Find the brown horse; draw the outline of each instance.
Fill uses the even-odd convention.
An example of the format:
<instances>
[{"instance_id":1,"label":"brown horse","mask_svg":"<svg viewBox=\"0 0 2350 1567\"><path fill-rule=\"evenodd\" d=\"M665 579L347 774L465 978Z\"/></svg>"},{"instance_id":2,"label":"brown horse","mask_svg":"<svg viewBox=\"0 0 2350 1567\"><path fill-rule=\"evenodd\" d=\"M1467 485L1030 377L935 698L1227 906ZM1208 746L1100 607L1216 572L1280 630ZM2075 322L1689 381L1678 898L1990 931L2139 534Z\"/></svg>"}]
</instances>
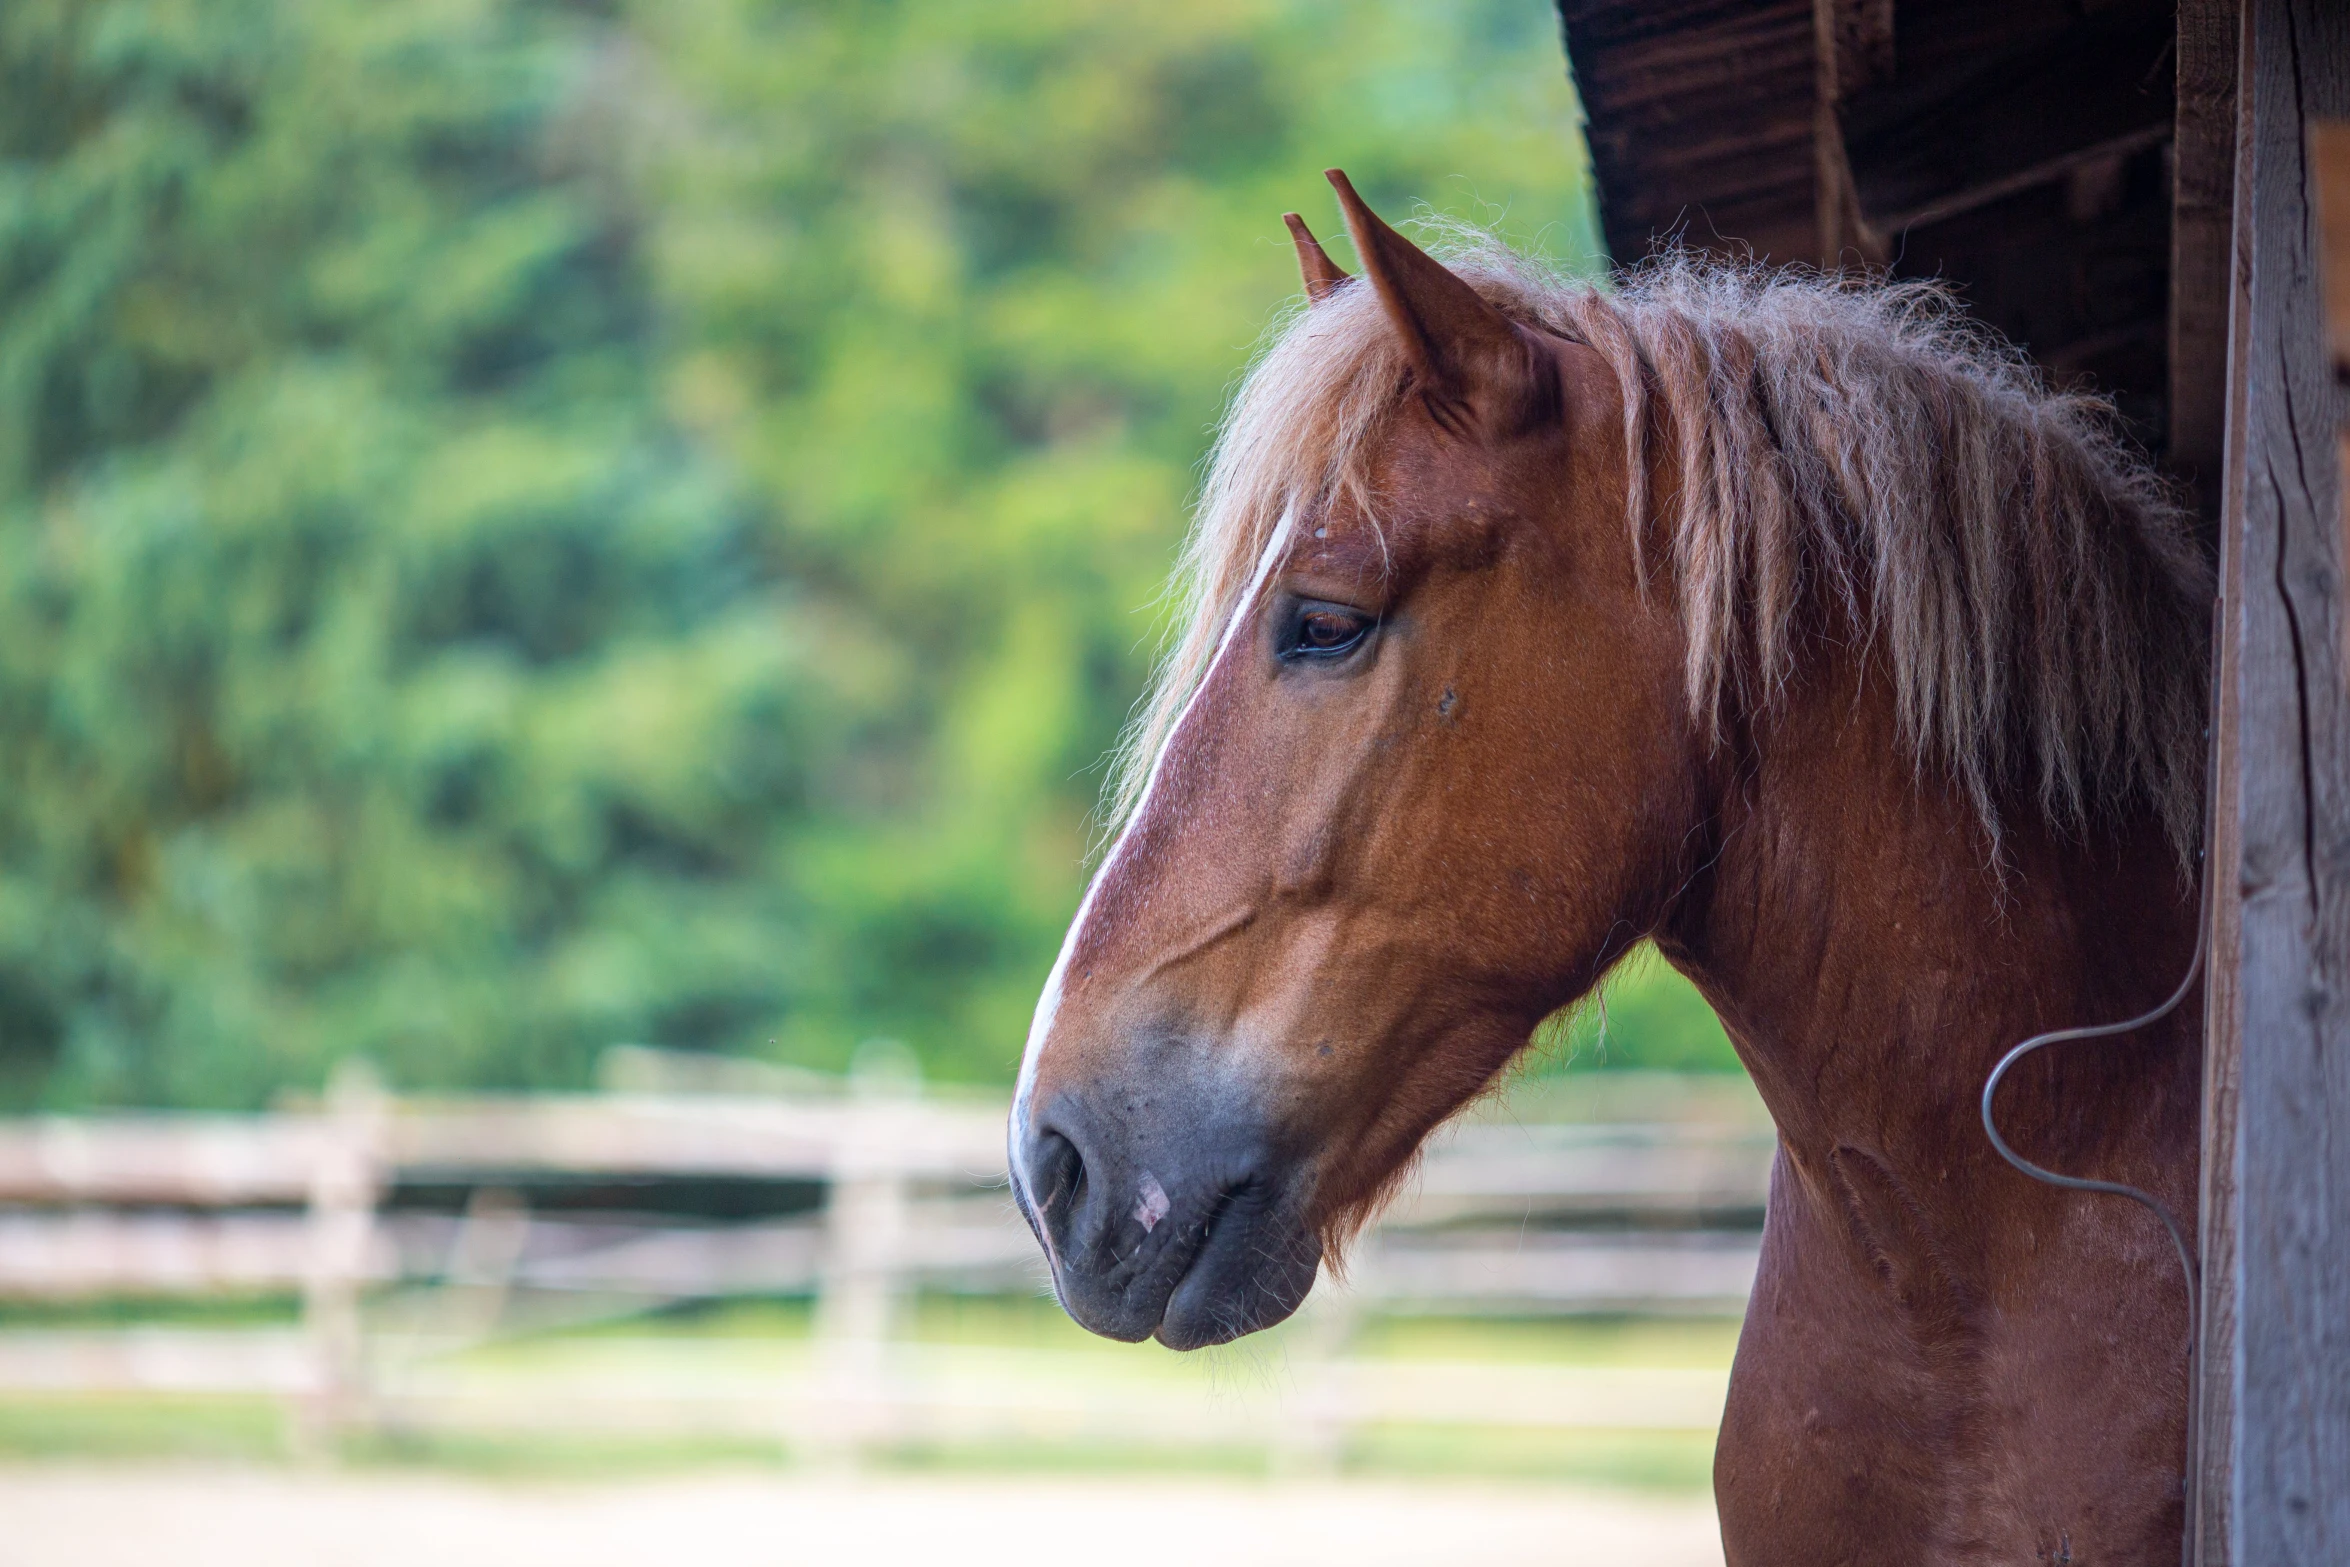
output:
<instances>
[{"instance_id":1,"label":"brown horse","mask_svg":"<svg viewBox=\"0 0 2350 1567\"><path fill-rule=\"evenodd\" d=\"M1334 173L1364 279L1348 279L1294 222L1312 301L1251 372L1225 426L1186 560L1192 616L1138 732L1118 836L1075 919L1036 1016L1011 1124L1014 1181L1071 1315L1097 1333L1193 1348L1278 1322L1441 1123L1639 940L1650 938L1717 1008L1780 1130L1766 1230L1715 1465L1732 1563L2172 1562L2181 1538L2186 1306L2163 1230L2143 1211L2035 1185L1997 1160L1975 1116L1975 1094L2003 1049L2040 1029L2133 1016L2169 990L2192 953L2210 575L2161 489L2107 432L2099 406L2052 394L1932 292L1665 261L1607 293L1569 285L1470 235L1440 264L1373 216ZM2034 1058L2001 1091L2003 1129L2027 1157L2147 1187L2184 1213L2195 1201L2199 1044L2192 1005L2154 1029Z\"/></svg>"}]
</instances>

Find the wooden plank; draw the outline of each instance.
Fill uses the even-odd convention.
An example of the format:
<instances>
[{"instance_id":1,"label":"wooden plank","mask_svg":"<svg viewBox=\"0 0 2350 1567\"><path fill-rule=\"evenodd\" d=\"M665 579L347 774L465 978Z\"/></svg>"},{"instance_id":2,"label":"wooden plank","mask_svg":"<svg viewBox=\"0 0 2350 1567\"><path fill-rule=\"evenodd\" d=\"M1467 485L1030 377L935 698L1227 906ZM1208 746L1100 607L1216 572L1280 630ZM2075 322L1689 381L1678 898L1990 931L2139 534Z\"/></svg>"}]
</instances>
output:
<instances>
[{"instance_id":1,"label":"wooden plank","mask_svg":"<svg viewBox=\"0 0 2350 1567\"><path fill-rule=\"evenodd\" d=\"M2315 204L2319 220L2319 255L2329 352L2336 381L2350 384L2350 120L2320 120L2311 124L2309 142ZM2342 559L2350 560L2350 478L2346 478L2337 518L2337 548ZM2339 472L2350 477L2350 421L2345 422L2338 439ZM2344 644L2338 651L2346 671L2350 671L2350 616L2343 617Z\"/></svg>"},{"instance_id":2,"label":"wooden plank","mask_svg":"<svg viewBox=\"0 0 2350 1567\"><path fill-rule=\"evenodd\" d=\"M999 1185L1002 1106L703 1096L611 1096L376 1105L339 1139L316 1117L119 1118L0 1126L0 1161L16 1171L0 1205L0 1298L327 1288L338 1339L349 1339L360 1290L411 1280L659 1299L805 1290L824 1274L820 1213L762 1223L664 1223L626 1214L533 1215L509 1193L511 1236L483 1272L483 1186L467 1216L377 1210L377 1183L395 1177L480 1183L694 1177L811 1180L830 1186L835 1205L875 1179L901 1190L902 1223L849 1225L858 1235L896 1234L867 1268L922 1287L969 1291L1035 1288L1039 1252ZM1465 1123L1444 1131L1380 1231L1407 1255L1457 1261L1465 1272L1450 1294L1469 1304L1490 1293L1477 1280L1519 1280L1479 1309L1618 1310L1644 1301L1681 1310L1736 1305L1720 1282L1750 1267L1774 1140L1766 1126L1729 1120ZM337 1187L306 1213L288 1203L306 1182ZM106 1201L173 1204L164 1214L103 1208ZM272 1201L265 1212L203 1212Z\"/></svg>"},{"instance_id":3,"label":"wooden plank","mask_svg":"<svg viewBox=\"0 0 2350 1567\"><path fill-rule=\"evenodd\" d=\"M470 1177L719 1177L824 1181L854 1163L912 1179L985 1184L1003 1178L1003 1107L678 1096L665 1098L614 1095L396 1103L385 1108L383 1162L402 1179L461 1180ZM118 1117L0 1123L0 1204L145 1203L221 1207L297 1204L307 1197L328 1138L317 1117ZM1415 1192L1449 1201L1513 1200L1534 1195L1571 1200L1572 1205L1673 1210L1761 1205L1772 1144L1767 1128L1670 1123L1610 1122L1454 1127L1433 1145Z\"/></svg>"},{"instance_id":4,"label":"wooden plank","mask_svg":"<svg viewBox=\"0 0 2350 1567\"><path fill-rule=\"evenodd\" d=\"M1833 99L1842 99L1895 76L1896 52L1895 10L1892 0L1818 0L1826 14L1826 31L1829 41Z\"/></svg>"},{"instance_id":5,"label":"wooden plank","mask_svg":"<svg viewBox=\"0 0 2350 1567\"><path fill-rule=\"evenodd\" d=\"M1759 1258L1760 1238L1751 1231L1628 1233L1489 1230L1427 1234L1381 1230L1347 1274L1356 1295L1391 1308L1401 1306L1452 1313L1512 1314L1662 1312L1739 1316L1751 1293Z\"/></svg>"},{"instance_id":6,"label":"wooden plank","mask_svg":"<svg viewBox=\"0 0 2350 1567\"><path fill-rule=\"evenodd\" d=\"M1752 1213L1758 1228L1777 1140L1771 1132L1632 1123L1628 1124L1458 1128L1438 1135L1415 1177L1380 1221L1384 1228L1440 1226L1497 1214L1508 1221L1601 1214L1685 1223L1705 1214Z\"/></svg>"},{"instance_id":7,"label":"wooden plank","mask_svg":"<svg viewBox=\"0 0 2350 1567\"><path fill-rule=\"evenodd\" d=\"M2170 125L2158 124L2139 127L2103 142L2094 143L2011 172L1939 193L1912 210L1890 212L1871 219L1889 233L1933 226L2044 185L2052 185L2096 164L2111 165L2167 141L2173 133Z\"/></svg>"},{"instance_id":8,"label":"wooden plank","mask_svg":"<svg viewBox=\"0 0 2350 1567\"><path fill-rule=\"evenodd\" d=\"M2205 83L2225 55L2228 160L2222 254L2200 286L2218 289L2217 323L2198 322L2201 350L2218 354L2202 368L2221 388L2202 491L2205 508L2217 516L2222 612L2215 650L2212 727L2212 794L2204 875L2212 880L2207 947L2203 1120L2198 1217L2202 1291L2197 1352L2192 1372L2186 1540L2190 1559L2207 1567L2228 1567L2234 1461L2237 1227L2237 1129L2240 1121L2241 1009L2241 896L2236 871L2243 859L2239 675L2245 585L2242 547L2242 441L2247 380L2242 361L2249 338L2249 291L2236 285L2236 256L2245 248L2233 195L2251 148L2239 132L2248 104L2235 91L2244 24L2240 0L2216 0L2196 11L2182 10L2182 74L2203 54ZM2174 300L2174 317L2196 305ZM2223 133L2206 124L2208 138Z\"/></svg>"},{"instance_id":9,"label":"wooden plank","mask_svg":"<svg viewBox=\"0 0 2350 1567\"><path fill-rule=\"evenodd\" d=\"M126 1330L19 1331L0 1335L0 1393L44 1395L128 1394L137 1393L309 1396L315 1389L315 1364L300 1336L283 1330L134 1328Z\"/></svg>"},{"instance_id":10,"label":"wooden plank","mask_svg":"<svg viewBox=\"0 0 2350 1567\"><path fill-rule=\"evenodd\" d=\"M2322 120L2312 123L2309 136L2315 202L2319 221L2321 275L2330 354L2337 377L2350 376L2350 122Z\"/></svg>"},{"instance_id":11,"label":"wooden plank","mask_svg":"<svg viewBox=\"0 0 2350 1567\"><path fill-rule=\"evenodd\" d=\"M0 1202L164 1203L221 1206L303 1202L324 1134L316 1118L150 1114L81 1119L55 1117L0 1125Z\"/></svg>"},{"instance_id":12,"label":"wooden plank","mask_svg":"<svg viewBox=\"0 0 2350 1567\"><path fill-rule=\"evenodd\" d=\"M1812 259L1817 250L1810 217L1814 153L1815 61L1813 0L1732 0L1672 7L1562 0L1560 8L1569 64L1587 119L1587 139L1606 238L1618 263L1637 262L1658 236L1675 235L1698 247L1739 239L1784 259Z\"/></svg>"},{"instance_id":13,"label":"wooden plank","mask_svg":"<svg viewBox=\"0 0 2350 1567\"><path fill-rule=\"evenodd\" d=\"M2217 1092L2207 1108L2206 1268L2197 1540L2204 1564L2350 1561L2350 1190L2350 905L2350 699L2336 653L2344 626L2336 433L2343 409L2327 355L2317 276L2306 139L2309 118L2350 114L2350 10L2331 0L2245 0L2241 38L2228 446L2222 497L2223 620L2219 724L2222 820L2215 844L2215 972L2206 1042Z\"/></svg>"},{"instance_id":14,"label":"wooden plank","mask_svg":"<svg viewBox=\"0 0 2350 1567\"><path fill-rule=\"evenodd\" d=\"M2194 488L2205 517L2217 516L2227 420L2228 344L2237 101L2235 87L2240 25L2239 0L2183 0L2179 8L2173 179L2172 275L2169 321L2170 389L2166 463Z\"/></svg>"},{"instance_id":15,"label":"wooden plank","mask_svg":"<svg viewBox=\"0 0 2350 1567\"><path fill-rule=\"evenodd\" d=\"M1847 96L1841 115L1860 202L1870 221L1890 235L1907 225L1922 226L1991 198L1966 193L2014 190L2062 177L2078 158L2164 138L2171 132L2168 59L2173 41L2173 20L2166 9L2135 4L2098 8L2053 32L2022 31L1993 50L1952 56L1939 72L1924 68L1911 56L1906 15L1902 61L1896 76L1872 91Z\"/></svg>"},{"instance_id":16,"label":"wooden plank","mask_svg":"<svg viewBox=\"0 0 2350 1567\"><path fill-rule=\"evenodd\" d=\"M292 1291L302 1284L311 1252L308 1220L296 1212L209 1214L134 1212L79 1209L65 1212L0 1213L0 1298L66 1299L79 1297L266 1294ZM388 1245L377 1245L366 1260L370 1278L389 1279L398 1264Z\"/></svg>"},{"instance_id":17,"label":"wooden plank","mask_svg":"<svg viewBox=\"0 0 2350 1567\"><path fill-rule=\"evenodd\" d=\"M404 1105L390 1124L391 1162L405 1172L546 1171L572 1174L713 1175L776 1179L825 1179L844 1156L879 1157L909 1176L927 1179L1000 1179L1005 1169L1001 1108L961 1108L915 1101L804 1103L711 1097L543 1096L525 1099Z\"/></svg>"},{"instance_id":18,"label":"wooden plank","mask_svg":"<svg viewBox=\"0 0 2350 1567\"><path fill-rule=\"evenodd\" d=\"M1435 1230L1395 1224L1377 1229L1348 1271L1351 1287L1366 1300L1485 1312L1700 1311L1737 1316L1750 1289L1760 1239L1754 1229L1529 1229L1512 1204L1494 1203ZM377 1224L355 1277L373 1288L436 1279L446 1288L495 1283L503 1289L663 1300L804 1293L819 1285L826 1260L823 1230L813 1218L703 1225L521 1219L514 1258L492 1282L452 1257L456 1220L420 1215ZM82 1213L0 1214L0 1298L49 1300L286 1292L303 1284L312 1253L305 1219L293 1214ZM1038 1290L1049 1286L1034 1239L1000 1198L912 1202L905 1225L882 1262L908 1286L962 1293Z\"/></svg>"}]
</instances>

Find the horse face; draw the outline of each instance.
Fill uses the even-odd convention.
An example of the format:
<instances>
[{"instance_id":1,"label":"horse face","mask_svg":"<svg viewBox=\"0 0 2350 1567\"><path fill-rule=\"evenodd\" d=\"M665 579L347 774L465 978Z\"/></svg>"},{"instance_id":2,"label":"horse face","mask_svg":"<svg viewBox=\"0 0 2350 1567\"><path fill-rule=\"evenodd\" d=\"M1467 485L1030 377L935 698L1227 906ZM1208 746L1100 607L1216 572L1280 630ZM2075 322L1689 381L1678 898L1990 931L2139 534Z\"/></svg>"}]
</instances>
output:
<instances>
[{"instance_id":1,"label":"horse face","mask_svg":"<svg viewBox=\"0 0 2350 1567\"><path fill-rule=\"evenodd\" d=\"M1584 991L1656 917L1694 813L1696 747L1679 693L1679 618L1640 583L1627 522L1620 404L1612 375L1590 350L1517 327L1357 205L1349 221L1399 332L1415 332L1413 383L1368 461L1377 522L1343 501L1291 519L1274 543L1071 931L1033 1031L1011 1131L1015 1191L1049 1253L1063 1305L1094 1332L1188 1349L1279 1322L1305 1297L1327 1245L1369 1213L1432 1127L1478 1092L1547 1014Z\"/></svg>"}]
</instances>

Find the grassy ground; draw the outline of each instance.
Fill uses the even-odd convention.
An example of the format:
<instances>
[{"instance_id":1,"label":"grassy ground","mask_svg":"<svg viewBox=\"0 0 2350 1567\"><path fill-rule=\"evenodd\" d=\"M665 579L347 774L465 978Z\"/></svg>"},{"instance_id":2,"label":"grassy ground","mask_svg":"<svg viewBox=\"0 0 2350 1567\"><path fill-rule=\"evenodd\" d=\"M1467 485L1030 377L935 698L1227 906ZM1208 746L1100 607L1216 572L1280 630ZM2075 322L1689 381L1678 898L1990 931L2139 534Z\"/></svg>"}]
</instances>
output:
<instances>
[{"instance_id":1,"label":"grassy ground","mask_svg":"<svg viewBox=\"0 0 2350 1567\"><path fill-rule=\"evenodd\" d=\"M903 1326L907 1352L949 1372L967 1365L1089 1393L1125 1388L1198 1401L1278 1405L1311 1361L1308 1336L1331 1331L1310 1319L1218 1351L1182 1357L1152 1346L1119 1346L1083 1334L1045 1300L931 1298L912 1305ZM503 1341L440 1362L434 1374L520 1398L614 1385L741 1393L805 1373L812 1345L808 1305L788 1299L679 1311ZM1310 1461L1319 1470L1344 1475L1566 1480L1681 1491L1703 1487L1710 1471L1710 1432L1509 1429L1456 1425L1370 1425ZM270 1399L147 1395L102 1398L0 1397L0 1460L198 1459L268 1464L292 1461L301 1447L286 1411ZM1736 1324L1712 1319L1476 1320L1416 1318L1368 1321L1352 1330L1346 1352L1360 1361L1717 1371L1728 1364ZM351 1464L558 1477L679 1470L721 1462L787 1470L794 1463L781 1433L479 1432L389 1427L344 1441L337 1456ZM995 1437L886 1443L869 1456L878 1469L913 1472L1266 1474L1301 1461L1260 1444ZM8 1313L7 1327L123 1326L145 1320L136 1307L115 1306L93 1318L61 1310ZM290 1322L285 1303L251 1302L203 1313L196 1326L266 1327Z\"/></svg>"}]
</instances>

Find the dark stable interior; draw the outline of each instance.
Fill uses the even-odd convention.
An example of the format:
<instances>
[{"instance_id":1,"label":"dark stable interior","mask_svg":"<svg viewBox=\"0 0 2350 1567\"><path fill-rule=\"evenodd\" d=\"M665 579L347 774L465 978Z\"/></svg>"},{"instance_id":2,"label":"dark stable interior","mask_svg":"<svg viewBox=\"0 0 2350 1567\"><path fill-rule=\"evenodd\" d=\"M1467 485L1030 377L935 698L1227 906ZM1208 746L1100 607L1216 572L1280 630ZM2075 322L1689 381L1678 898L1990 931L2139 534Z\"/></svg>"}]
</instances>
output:
<instances>
[{"instance_id":1,"label":"dark stable interior","mask_svg":"<svg viewBox=\"0 0 2350 1567\"><path fill-rule=\"evenodd\" d=\"M1567 50L1586 114L1603 229L1617 263L1635 262L1661 241L1781 262L1882 269L1899 278L1942 278L1986 321L2028 352L2057 384L2107 394L2148 451L2187 471L2199 467L2193 433L2175 440L2170 305L2177 59L2174 5L2133 0L1793 0L1560 0Z\"/></svg>"}]
</instances>

